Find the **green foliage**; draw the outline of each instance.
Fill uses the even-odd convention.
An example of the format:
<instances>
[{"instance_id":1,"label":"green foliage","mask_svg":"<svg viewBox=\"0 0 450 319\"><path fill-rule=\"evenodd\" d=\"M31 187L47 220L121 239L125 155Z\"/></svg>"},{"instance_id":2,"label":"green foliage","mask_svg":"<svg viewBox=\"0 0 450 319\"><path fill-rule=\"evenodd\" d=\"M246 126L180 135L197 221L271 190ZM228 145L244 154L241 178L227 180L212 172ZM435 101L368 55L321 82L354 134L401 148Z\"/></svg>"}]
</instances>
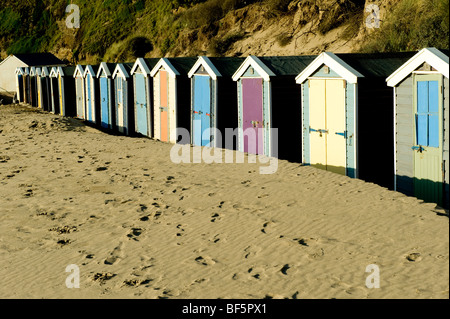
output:
<instances>
[{"instance_id":1,"label":"green foliage","mask_svg":"<svg viewBox=\"0 0 450 319\"><path fill-rule=\"evenodd\" d=\"M209 49L211 55L216 56L223 56L231 46L232 45L237 41L242 40L245 36L246 35L242 32L233 32L220 39L213 39L211 42Z\"/></svg>"},{"instance_id":2,"label":"green foliage","mask_svg":"<svg viewBox=\"0 0 450 319\"><path fill-rule=\"evenodd\" d=\"M369 41L362 45L361 50L363 52L407 51L413 51L421 49L425 47L436 47L444 49L449 49L449 0L421 0L417 1L409 0L404 0L395 7L386 17L381 23L381 28L372 34Z\"/></svg>"},{"instance_id":3,"label":"green foliage","mask_svg":"<svg viewBox=\"0 0 450 319\"><path fill-rule=\"evenodd\" d=\"M328 11L325 11L320 22L319 23L318 30L321 34L325 34L330 31L342 25L350 22L355 21L355 16L359 18L364 11L364 2L355 0L345 0L341 2L338 2L334 5L329 7Z\"/></svg>"},{"instance_id":4,"label":"green foliage","mask_svg":"<svg viewBox=\"0 0 450 319\"><path fill-rule=\"evenodd\" d=\"M5 37L16 33L20 26L21 20L21 14L15 11L10 8L6 8L0 11L0 37Z\"/></svg>"}]
</instances>

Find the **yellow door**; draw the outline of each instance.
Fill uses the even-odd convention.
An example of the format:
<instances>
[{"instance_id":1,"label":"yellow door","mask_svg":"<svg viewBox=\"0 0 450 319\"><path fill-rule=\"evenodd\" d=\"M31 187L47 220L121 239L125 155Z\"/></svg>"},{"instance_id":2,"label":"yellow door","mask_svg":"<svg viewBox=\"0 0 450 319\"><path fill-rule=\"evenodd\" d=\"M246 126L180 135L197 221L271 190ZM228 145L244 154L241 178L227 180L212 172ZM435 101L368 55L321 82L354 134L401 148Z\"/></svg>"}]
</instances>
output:
<instances>
[{"instance_id":1,"label":"yellow door","mask_svg":"<svg viewBox=\"0 0 450 319\"><path fill-rule=\"evenodd\" d=\"M62 78L63 77L59 76L59 92L60 108L60 112L62 116L65 116L65 108L63 104L63 100L62 85Z\"/></svg>"},{"instance_id":2,"label":"yellow door","mask_svg":"<svg viewBox=\"0 0 450 319\"><path fill-rule=\"evenodd\" d=\"M346 132L345 103L345 84L344 80L326 80L326 119L327 139L327 170L340 174L346 175Z\"/></svg>"},{"instance_id":3,"label":"yellow door","mask_svg":"<svg viewBox=\"0 0 450 319\"><path fill-rule=\"evenodd\" d=\"M340 80L310 79L309 86L310 105L309 109L310 115L310 142L311 148L310 157L310 161L313 166L340 174L346 175L346 134L345 101L345 80Z\"/></svg>"},{"instance_id":4,"label":"yellow door","mask_svg":"<svg viewBox=\"0 0 450 319\"><path fill-rule=\"evenodd\" d=\"M326 136L325 131L326 127L325 102L325 94L324 96L326 80L309 80L310 112L310 138L311 152L310 159L311 165L322 169L326 169L327 162L326 157Z\"/></svg>"}]
</instances>

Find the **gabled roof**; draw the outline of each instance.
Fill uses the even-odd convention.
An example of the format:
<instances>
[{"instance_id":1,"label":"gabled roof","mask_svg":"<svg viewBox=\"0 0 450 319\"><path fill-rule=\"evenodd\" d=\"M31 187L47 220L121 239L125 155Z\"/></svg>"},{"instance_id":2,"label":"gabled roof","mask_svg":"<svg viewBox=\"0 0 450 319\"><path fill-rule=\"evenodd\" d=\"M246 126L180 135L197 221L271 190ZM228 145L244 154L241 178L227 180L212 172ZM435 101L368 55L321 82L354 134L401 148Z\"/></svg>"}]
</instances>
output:
<instances>
[{"instance_id":1,"label":"gabled roof","mask_svg":"<svg viewBox=\"0 0 450 319\"><path fill-rule=\"evenodd\" d=\"M57 65L64 65L65 63L50 53L33 53L31 54L14 54L14 56L29 66L37 66L52 65L50 66Z\"/></svg>"},{"instance_id":2,"label":"gabled roof","mask_svg":"<svg viewBox=\"0 0 450 319\"><path fill-rule=\"evenodd\" d=\"M296 78L296 82L300 84L306 81L308 77L315 73L321 66L326 65L331 68L344 79L351 83L357 83L357 78L360 77L364 77L364 76L345 62L340 58L333 53L329 52L323 52L299 74Z\"/></svg>"},{"instance_id":3,"label":"gabled roof","mask_svg":"<svg viewBox=\"0 0 450 319\"><path fill-rule=\"evenodd\" d=\"M112 75L117 64L115 63L110 63L102 62L99 67L97 73L97 78L98 78L103 74L107 76L105 77L112 77Z\"/></svg>"},{"instance_id":4,"label":"gabled roof","mask_svg":"<svg viewBox=\"0 0 450 319\"><path fill-rule=\"evenodd\" d=\"M30 76L34 76L37 75L36 72L36 66L35 68L34 66L30 68Z\"/></svg>"},{"instance_id":5,"label":"gabled roof","mask_svg":"<svg viewBox=\"0 0 450 319\"><path fill-rule=\"evenodd\" d=\"M263 77L265 81L270 81L270 77L275 75L258 57L250 55L245 60L234 74L232 78L235 82L236 81L245 73L247 69L251 66Z\"/></svg>"},{"instance_id":6,"label":"gabled roof","mask_svg":"<svg viewBox=\"0 0 450 319\"><path fill-rule=\"evenodd\" d=\"M133 66L131 71L131 75L134 75L138 68L139 68L142 73L146 76L150 76L152 69L157 65L160 60L159 58L146 58L148 59L142 58L138 58Z\"/></svg>"},{"instance_id":7,"label":"gabled roof","mask_svg":"<svg viewBox=\"0 0 450 319\"><path fill-rule=\"evenodd\" d=\"M95 77L97 76L97 72L99 68L99 65L87 65L85 68L83 76L84 77L86 78L89 74L91 77Z\"/></svg>"},{"instance_id":8,"label":"gabled roof","mask_svg":"<svg viewBox=\"0 0 450 319\"><path fill-rule=\"evenodd\" d=\"M187 57L181 57L177 58L161 58L156 65L152 70L150 74L153 78L162 66L167 72L168 70L170 77L174 77L182 75L183 76L187 76L192 67L196 63L197 58Z\"/></svg>"},{"instance_id":9,"label":"gabled roof","mask_svg":"<svg viewBox=\"0 0 450 319\"><path fill-rule=\"evenodd\" d=\"M57 77L58 75L58 68L56 67L51 67L51 70L49 76L52 77Z\"/></svg>"},{"instance_id":10,"label":"gabled roof","mask_svg":"<svg viewBox=\"0 0 450 319\"><path fill-rule=\"evenodd\" d=\"M85 65L79 65L81 64L77 65L74 72L73 77L75 77L79 76L84 77L85 67Z\"/></svg>"},{"instance_id":11,"label":"gabled roof","mask_svg":"<svg viewBox=\"0 0 450 319\"><path fill-rule=\"evenodd\" d=\"M48 67L45 66L41 68L41 77L45 77L49 76L49 72Z\"/></svg>"},{"instance_id":12,"label":"gabled roof","mask_svg":"<svg viewBox=\"0 0 450 319\"><path fill-rule=\"evenodd\" d=\"M432 66L435 69L449 79L449 61L448 50L439 50L435 48L424 48L416 54L403 64L390 75L386 80L388 86L394 87L403 80L410 74L418 68L425 62Z\"/></svg>"},{"instance_id":13,"label":"gabled roof","mask_svg":"<svg viewBox=\"0 0 450 319\"><path fill-rule=\"evenodd\" d=\"M324 65L326 65L335 71L337 74L350 83L357 83L358 78L384 78L390 74L415 54L412 52L388 53L358 54L351 53L347 54L334 54L330 52L324 52L315 59L296 79L297 83L301 83L305 82L307 78L315 73L318 69Z\"/></svg>"},{"instance_id":14,"label":"gabled roof","mask_svg":"<svg viewBox=\"0 0 450 319\"><path fill-rule=\"evenodd\" d=\"M246 71L250 66L254 68L258 74L262 76L265 81L270 81L270 77L281 76L296 76L301 72L313 61L316 56L278 56L263 57L249 56L240 66L234 74L232 79L236 81L243 76Z\"/></svg>"},{"instance_id":15,"label":"gabled roof","mask_svg":"<svg viewBox=\"0 0 450 319\"><path fill-rule=\"evenodd\" d=\"M218 77L222 77L222 75L220 72L211 61L208 57L204 56L200 56L197 61L191 69L188 74L188 77L191 78L198 69L202 66L204 67L206 71L213 80L217 80Z\"/></svg>"},{"instance_id":16,"label":"gabled roof","mask_svg":"<svg viewBox=\"0 0 450 319\"><path fill-rule=\"evenodd\" d=\"M20 67L17 67L15 71L16 76L18 74L23 75L24 73L24 68Z\"/></svg>"},{"instance_id":17,"label":"gabled roof","mask_svg":"<svg viewBox=\"0 0 450 319\"><path fill-rule=\"evenodd\" d=\"M118 64L117 64L112 76L114 79L118 76L122 77L123 78L129 78L131 73L130 73L134 63L120 63Z\"/></svg>"}]
</instances>

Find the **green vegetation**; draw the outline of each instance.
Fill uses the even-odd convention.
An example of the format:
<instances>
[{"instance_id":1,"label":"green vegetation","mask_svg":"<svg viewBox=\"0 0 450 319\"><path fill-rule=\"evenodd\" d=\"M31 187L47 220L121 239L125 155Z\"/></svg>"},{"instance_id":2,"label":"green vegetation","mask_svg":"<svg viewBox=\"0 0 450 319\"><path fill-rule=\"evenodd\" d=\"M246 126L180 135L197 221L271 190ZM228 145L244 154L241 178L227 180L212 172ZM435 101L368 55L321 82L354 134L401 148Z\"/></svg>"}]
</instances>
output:
<instances>
[{"instance_id":1,"label":"green vegetation","mask_svg":"<svg viewBox=\"0 0 450 319\"><path fill-rule=\"evenodd\" d=\"M449 0L403 0L388 14L380 29L376 31L371 35L370 40L361 47L361 52L412 51L432 46L444 49L449 49Z\"/></svg>"},{"instance_id":2,"label":"green vegetation","mask_svg":"<svg viewBox=\"0 0 450 319\"><path fill-rule=\"evenodd\" d=\"M329 6L321 7L323 14L319 20L319 2L315 0L107 0L2 0L0 11L0 50L9 54L48 51L55 51L61 48L67 48L66 52L72 52L74 61L90 59L89 61L130 61L150 53L160 55L173 54L190 47L192 41L203 41L203 48L207 48L210 54L219 56L225 55L235 42L249 36L243 30L227 29L223 27L222 19L238 9L257 3L264 12L265 23L269 24L283 17L292 17L299 7L312 10L314 16L308 15L302 26L313 17L315 30L324 35L338 27L344 27L341 37L350 39L357 35L364 22L364 1L356 0L341 0L331 1ZM362 44L361 51L367 52L416 50L428 46L449 48L449 0L400 0L382 22L382 28L370 34L370 40ZM70 30L65 27L66 6L71 3L78 4L81 14L80 29ZM287 46L295 36L294 31L287 29L273 39L281 46ZM198 46L190 52L200 52Z\"/></svg>"}]
</instances>

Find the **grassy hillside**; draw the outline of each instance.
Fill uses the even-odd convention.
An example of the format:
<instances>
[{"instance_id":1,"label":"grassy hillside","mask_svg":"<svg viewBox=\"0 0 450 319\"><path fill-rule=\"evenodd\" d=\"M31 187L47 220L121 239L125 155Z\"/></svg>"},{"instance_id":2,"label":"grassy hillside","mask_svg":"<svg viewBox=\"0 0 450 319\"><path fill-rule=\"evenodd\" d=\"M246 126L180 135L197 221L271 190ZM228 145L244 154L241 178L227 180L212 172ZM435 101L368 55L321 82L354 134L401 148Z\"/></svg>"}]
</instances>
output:
<instances>
[{"instance_id":1,"label":"grassy hillside","mask_svg":"<svg viewBox=\"0 0 450 319\"><path fill-rule=\"evenodd\" d=\"M255 32L261 32L264 28L278 24L280 30L286 27L281 21L298 21L297 16L304 17L299 23L301 27L309 25L309 33L320 35L328 34L337 28L345 27L339 36L350 39L356 36L364 25L364 1L354 0L330 0L326 1L304 0L106 0L78 0L74 1L60 0L2 0L0 11L0 51L3 59L7 54L50 51L72 62L85 61L91 62L106 61L130 61L139 56L153 56L197 54L228 55L237 54L230 49L234 43L253 36ZM449 17L448 0L400 0L389 9L381 28L360 41L361 46L353 49L367 52L416 50L426 46L449 47ZM65 25L66 7L71 2L79 6L81 12L80 29L67 29ZM279 33L269 40L282 46L291 42L297 32L304 32L302 28L292 31ZM236 30L230 20L249 26L258 24L258 29L244 28Z\"/></svg>"}]
</instances>

